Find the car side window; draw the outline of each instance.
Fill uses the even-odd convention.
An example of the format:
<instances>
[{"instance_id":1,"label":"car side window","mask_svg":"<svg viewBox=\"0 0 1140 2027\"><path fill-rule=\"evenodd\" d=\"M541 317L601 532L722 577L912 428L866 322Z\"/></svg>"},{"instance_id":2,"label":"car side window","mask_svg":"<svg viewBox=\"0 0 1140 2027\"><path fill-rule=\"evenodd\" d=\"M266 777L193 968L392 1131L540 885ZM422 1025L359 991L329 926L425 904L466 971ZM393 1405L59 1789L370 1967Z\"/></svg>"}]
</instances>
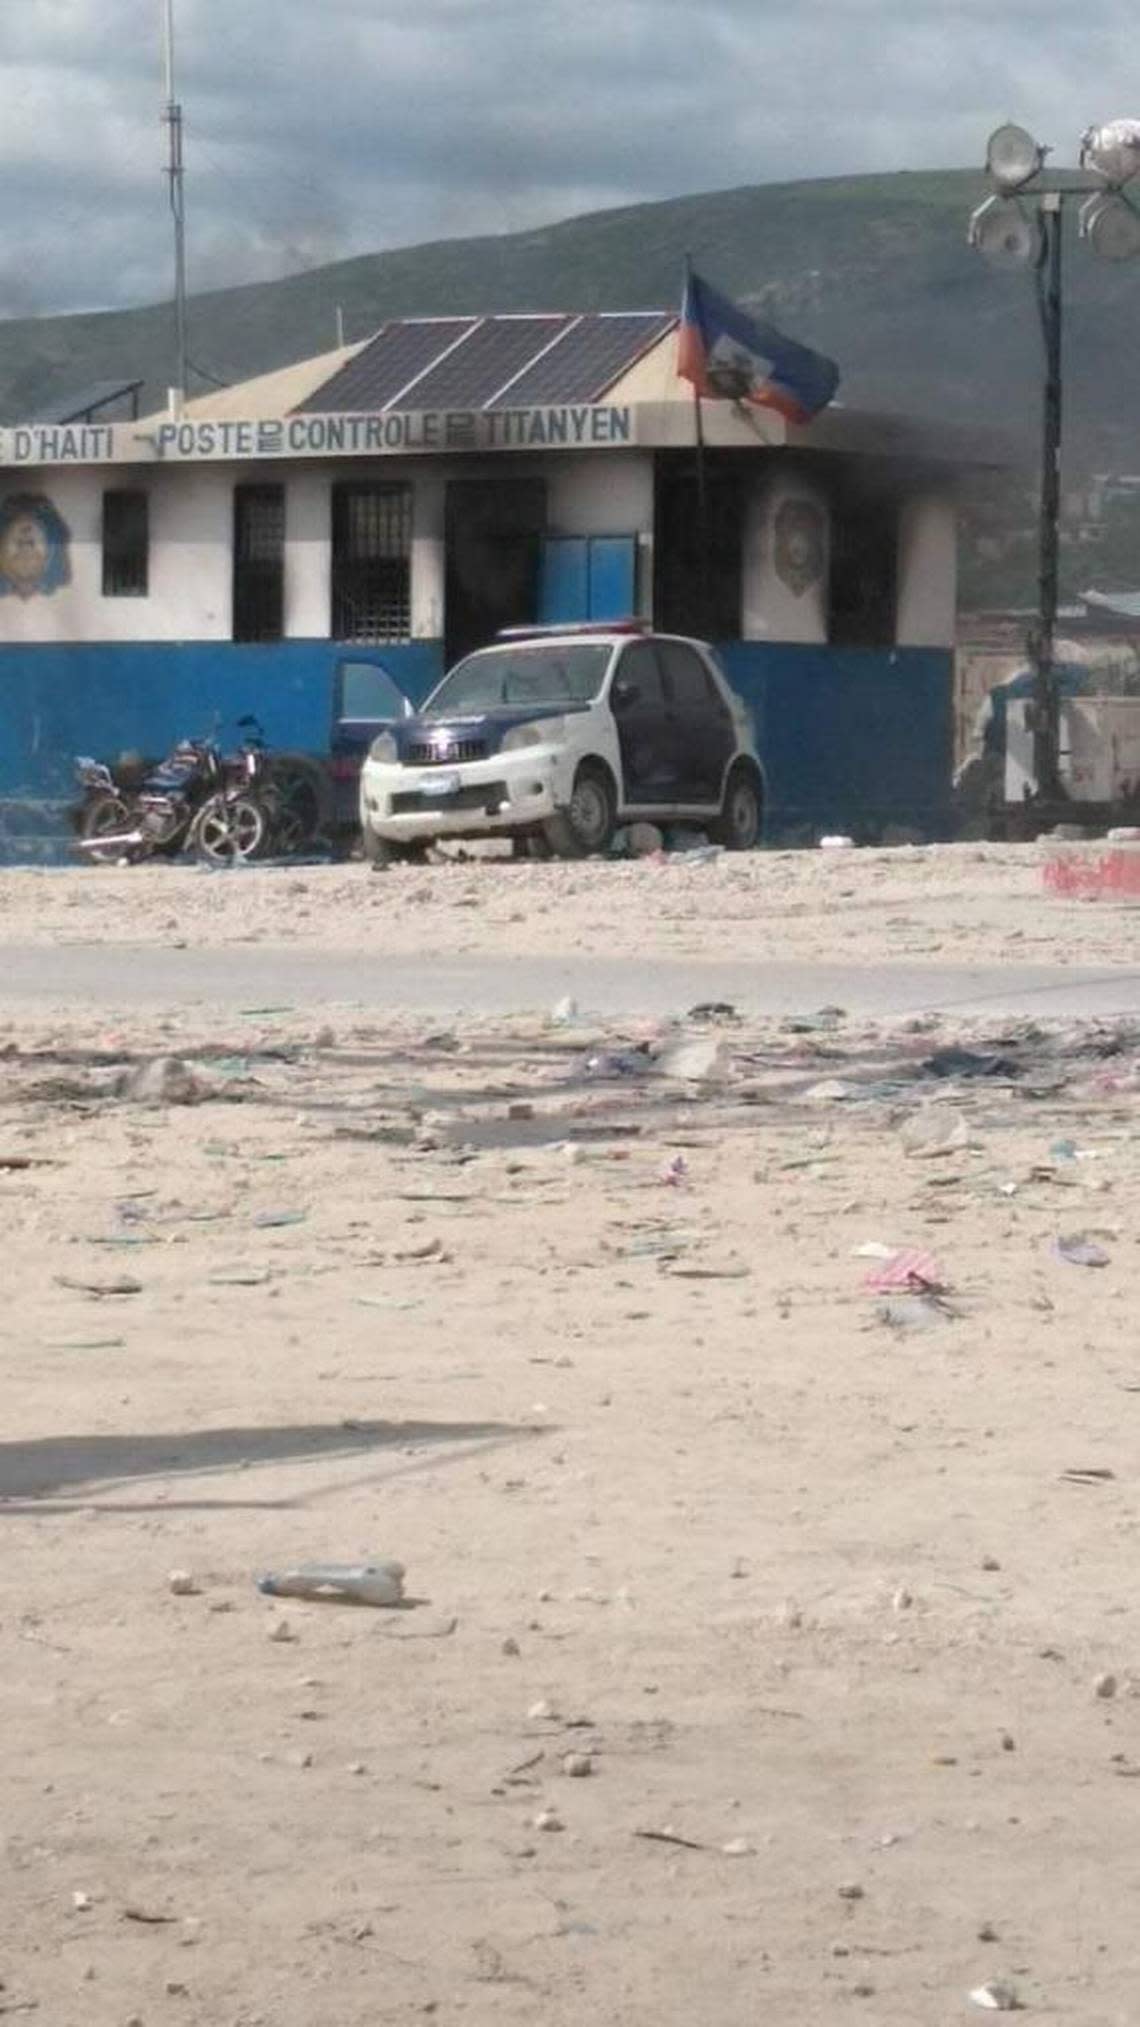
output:
<instances>
[{"instance_id":1,"label":"car side window","mask_svg":"<svg viewBox=\"0 0 1140 2027\"><path fill-rule=\"evenodd\" d=\"M338 667L338 719L350 722L375 721L379 722L403 718L408 707L404 696L386 669L376 663L344 661Z\"/></svg>"},{"instance_id":2,"label":"car side window","mask_svg":"<svg viewBox=\"0 0 1140 2027\"><path fill-rule=\"evenodd\" d=\"M664 708L664 696L660 669L654 645L646 640L629 645L623 652L614 679L615 687L624 684L635 686L638 694L633 708L642 711Z\"/></svg>"},{"instance_id":3,"label":"car side window","mask_svg":"<svg viewBox=\"0 0 1140 2027\"><path fill-rule=\"evenodd\" d=\"M657 644L658 654L663 664L668 694L673 705L680 710L714 709L722 708L719 695L700 656L683 642L663 640Z\"/></svg>"}]
</instances>

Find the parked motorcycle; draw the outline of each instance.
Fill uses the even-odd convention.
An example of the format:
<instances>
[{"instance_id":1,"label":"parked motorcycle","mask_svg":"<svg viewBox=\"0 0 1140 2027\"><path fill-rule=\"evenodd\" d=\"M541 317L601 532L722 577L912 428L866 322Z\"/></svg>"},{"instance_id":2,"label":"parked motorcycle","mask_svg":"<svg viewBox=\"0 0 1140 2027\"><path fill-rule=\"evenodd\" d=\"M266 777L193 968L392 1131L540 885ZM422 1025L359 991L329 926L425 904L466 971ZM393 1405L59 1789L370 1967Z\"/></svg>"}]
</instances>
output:
<instances>
[{"instance_id":1,"label":"parked motorcycle","mask_svg":"<svg viewBox=\"0 0 1140 2027\"><path fill-rule=\"evenodd\" d=\"M136 861L161 854L173 855L184 847L197 811L223 784L223 762L213 742L181 740L164 761L147 773L132 792L116 782L112 770L86 758L77 763L77 772L87 795L80 819L79 848L95 861Z\"/></svg>"},{"instance_id":2,"label":"parked motorcycle","mask_svg":"<svg viewBox=\"0 0 1140 2027\"><path fill-rule=\"evenodd\" d=\"M113 768L85 756L76 761L76 773L83 793L76 819L80 850L98 862L132 862L191 849L206 863L219 865L252 860L270 851L296 852L314 840L321 818L319 772L300 757L270 755L260 723L249 715L237 721L243 744L235 754L223 755L214 741L181 741L161 764L127 761Z\"/></svg>"}]
</instances>

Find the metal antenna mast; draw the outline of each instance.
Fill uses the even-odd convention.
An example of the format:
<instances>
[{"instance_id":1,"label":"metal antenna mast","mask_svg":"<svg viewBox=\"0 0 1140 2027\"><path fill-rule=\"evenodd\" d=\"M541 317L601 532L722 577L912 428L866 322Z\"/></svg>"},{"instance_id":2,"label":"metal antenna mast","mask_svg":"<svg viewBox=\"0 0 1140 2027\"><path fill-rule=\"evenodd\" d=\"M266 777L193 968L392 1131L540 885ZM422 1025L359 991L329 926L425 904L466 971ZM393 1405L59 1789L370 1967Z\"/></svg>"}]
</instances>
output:
<instances>
[{"instance_id":1,"label":"metal antenna mast","mask_svg":"<svg viewBox=\"0 0 1140 2027\"><path fill-rule=\"evenodd\" d=\"M169 159L167 172L174 229L176 360L176 379L171 395L180 410L186 395L188 374L183 136L183 110L176 97L175 74L174 0L164 0L164 40L165 104L162 119L169 132Z\"/></svg>"}]
</instances>

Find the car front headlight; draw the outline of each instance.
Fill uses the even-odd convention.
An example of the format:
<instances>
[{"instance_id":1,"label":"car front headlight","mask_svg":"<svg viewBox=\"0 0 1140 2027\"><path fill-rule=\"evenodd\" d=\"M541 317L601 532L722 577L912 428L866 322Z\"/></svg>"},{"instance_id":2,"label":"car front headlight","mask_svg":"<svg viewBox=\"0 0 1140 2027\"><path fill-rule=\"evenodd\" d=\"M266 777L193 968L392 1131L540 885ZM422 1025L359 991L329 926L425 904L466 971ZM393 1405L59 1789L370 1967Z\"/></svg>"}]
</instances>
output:
<instances>
[{"instance_id":1,"label":"car front headlight","mask_svg":"<svg viewBox=\"0 0 1140 2027\"><path fill-rule=\"evenodd\" d=\"M372 741L369 751L369 758L373 761L384 764L394 764L398 758L398 750L396 740L391 732L383 732Z\"/></svg>"},{"instance_id":2,"label":"car front headlight","mask_svg":"<svg viewBox=\"0 0 1140 2027\"><path fill-rule=\"evenodd\" d=\"M561 742L565 734L565 720L561 718L547 718L517 726L508 731L503 737L500 750L505 753Z\"/></svg>"}]
</instances>

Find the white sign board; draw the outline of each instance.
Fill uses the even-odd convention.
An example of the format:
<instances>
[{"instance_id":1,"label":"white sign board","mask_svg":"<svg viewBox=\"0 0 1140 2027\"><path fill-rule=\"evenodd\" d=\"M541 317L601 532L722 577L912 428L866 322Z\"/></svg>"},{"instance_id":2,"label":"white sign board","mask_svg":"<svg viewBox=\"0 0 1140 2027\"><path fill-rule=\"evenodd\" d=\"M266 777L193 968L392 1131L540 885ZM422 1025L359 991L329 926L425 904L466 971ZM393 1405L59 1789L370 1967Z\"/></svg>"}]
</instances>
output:
<instances>
[{"instance_id":1,"label":"white sign board","mask_svg":"<svg viewBox=\"0 0 1140 2027\"><path fill-rule=\"evenodd\" d=\"M159 462L236 462L282 459L403 456L412 454L627 447L635 441L634 412L629 406L577 404L484 411L390 411L374 414L329 415L307 414L251 420L160 419L147 424L15 425L0 429L0 466L12 468Z\"/></svg>"}]
</instances>

